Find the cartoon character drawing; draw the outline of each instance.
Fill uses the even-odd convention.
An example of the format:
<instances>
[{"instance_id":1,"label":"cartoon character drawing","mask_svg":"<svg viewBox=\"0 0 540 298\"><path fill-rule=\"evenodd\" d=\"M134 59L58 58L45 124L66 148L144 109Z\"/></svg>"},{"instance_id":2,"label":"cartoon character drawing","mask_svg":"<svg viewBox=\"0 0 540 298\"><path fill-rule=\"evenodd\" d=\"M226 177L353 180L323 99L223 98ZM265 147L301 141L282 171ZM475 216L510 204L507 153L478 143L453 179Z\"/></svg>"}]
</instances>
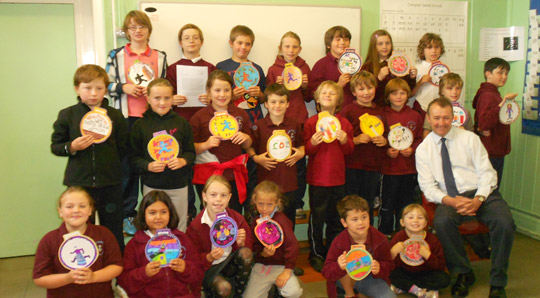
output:
<instances>
[{"instance_id":1,"label":"cartoon character drawing","mask_svg":"<svg viewBox=\"0 0 540 298\"><path fill-rule=\"evenodd\" d=\"M512 119L512 112L513 114L512 104L510 103L508 104L507 105L507 109L506 113L508 114L508 119Z\"/></svg>"},{"instance_id":2,"label":"cartoon character drawing","mask_svg":"<svg viewBox=\"0 0 540 298\"><path fill-rule=\"evenodd\" d=\"M85 258L90 258L90 256L88 255L82 255L85 253L83 248L77 248L79 249L75 249L72 253L71 251L70 254L75 254L75 256L73 260L71 261L72 263L76 261L77 261L77 265L81 266L85 266L87 264Z\"/></svg>"}]
</instances>

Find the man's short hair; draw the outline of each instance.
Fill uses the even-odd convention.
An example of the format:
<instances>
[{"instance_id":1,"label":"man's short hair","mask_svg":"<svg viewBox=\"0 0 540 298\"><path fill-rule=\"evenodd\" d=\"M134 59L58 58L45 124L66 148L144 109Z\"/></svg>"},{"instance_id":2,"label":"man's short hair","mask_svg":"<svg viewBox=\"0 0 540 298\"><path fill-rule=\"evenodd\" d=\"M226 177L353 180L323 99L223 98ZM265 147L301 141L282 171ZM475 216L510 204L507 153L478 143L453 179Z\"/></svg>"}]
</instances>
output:
<instances>
[{"instance_id":1,"label":"man's short hair","mask_svg":"<svg viewBox=\"0 0 540 298\"><path fill-rule=\"evenodd\" d=\"M452 103L446 98L441 96L441 97L435 99L431 102L429 104L427 110L427 114L430 115L430 111L432 106L436 104L437 105L442 108L450 107L451 111L452 109Z\"/></svg>"}]
</instances>

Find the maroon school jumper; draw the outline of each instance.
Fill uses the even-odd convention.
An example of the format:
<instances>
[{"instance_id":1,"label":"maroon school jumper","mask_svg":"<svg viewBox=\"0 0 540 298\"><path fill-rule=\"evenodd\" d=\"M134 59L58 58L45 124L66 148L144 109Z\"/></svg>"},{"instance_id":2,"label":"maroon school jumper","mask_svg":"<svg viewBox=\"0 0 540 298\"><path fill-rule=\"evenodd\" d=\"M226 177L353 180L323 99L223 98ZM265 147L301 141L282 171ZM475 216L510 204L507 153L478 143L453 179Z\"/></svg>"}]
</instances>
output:
<instances>
[{"instance_id":1,"label":"maroon school jumper","mask_svg":"<svg viewBox=\"0 0 540 298\"><path fill-rule=\"evenodd\" d=\"M251 230L253 234L254 243L253 246L253 251L256 263L260 263L266 265L284 265L288 269L294 269L296 266L296 261L299 251L299 245L292 228L292 223L283 212L276 212L272 218L275 221L281 226L284 234L284 242L280 247L276 249L274 255L267 257L263 257L260 255L264 248L263 244L257 239L254 233L254 230L257 224L255 220L251 226Z\"/></svg>"},{"instance_id":2,"label":"maroon school jumper","mask_svg":"<svg viewBox=\"0 0 540 298\"><path fill-rule=\"evenodd\" d=\"M150 238L144 231L139 230L127 244L124 253L124 269L121 275L117 279L120 286L133 298L160 297L200 297L200 291L192 294L189 285L202 280L204 273L197 249L185 234L177 229L173 229L172 232L179 240L182 246L181 255L178 257L185 261L185 269L182 273L175 271L168 267L164 267L155 275L151 277L147 276L145 270L146 266L149 262L145 254L145 248Z\"/></svg>"},{"instance_id":3,"label":"maroon school jumper","mask_svg":"<svg viewBox=\"0 0 540 298\"><path fill-rule=\"evenodd\" d=\"M360 68L373 74L377 80L376 95L375 93L374 103L381 107L388 106L390 105L385 101L385 88L387 84L392 78L398 78L389 72L387 76L381 81L374 73L373 67L371 62L367 62ZM409 74L405 76L400 78L406 81L411 91L413 90L416 85L416 78L411 78ZM380 62L380 68L386 67L388 63L385 59L385 61Z\"/></svg>"},{"instance_id":4,"label":"maroon school jumper","mask_svg":"<svg viewBox=\"0 0 540 298\"><path fill-rule=\"evenodd\" d=\"M252 128L252 136L253 142L252 146L258 155L267 152L267 142L274 130L285 130L291 139L293 148L297 148L303 145L304 140L301 126L302 125L292 119L285 116L283 122L278 125L273 124L270 118L269 114L264 118L258 120L256 124ZM275 168L269 171L257 163L257 182L259 183L265 180L269 180L274 182L279 185L282 193L287 193L298 189L297 178L297 168L296 164L290 167L283 162L278 162Z\"/></svg>"},{"instance_id":5,"label":"maroon school jumper","mask_svg":"<svg viewBox=\"0 0 540 298\"><path fill-rule=\"evenodd\" d=\"M314 93L321 83L327 80L338 82L339 78L341 75L338 68L338 59L333 56L331 52L328 52L328 54L316 62L316 63L313 67L311 75L311 79L309 83L309 93L312 98L314 98ZM355 99L350 89L350 85L348 82L343 88L344 99L342 107L344 107L353 102Z\"/></svg>"},{"instance_id":6,"label":"maroon school jumper","mask_svg":"<svg viewBox=\"0 0 540 298\"><path fill-rule=\"evenodd\" d=\"M168 66L167 70L166 77L173 87L173 94L176 95L177 93L177 72L176 68L178 65L189 66L208 67L208 75L217 68L214 65L208 62L201 58L198 62L193 63L191 59L183 58L173 64ZM198 111L204 107L182 107L174 106L173 110L181 116L185 118L189 121L192 116Z\"/></svg>"},{"instance_id":7,"label":"maroon school jumper","mask_svg":"<svg viewBox=\"0 0 540 298\"><path fill-rule=\"evenodd\" d=\"M294 91L290 91L289 102L289 106L285 115L299 123L303 124L308 119L308 112L304 101L308 102L312 100L311 95L308 88L304 89L300 87ZM266 80L266 87L276 82L278 76L283 76L283 72L286 62L281 55L277 55L275 62L268 70ZM299 67L303 74L307 74L309 83L311 74L311 70L305 60L298 56L293 66Z\"/></svg>"},{"instance_id":8,"label":"maroon school jumper","mask_svg":"<svg viewBox=\"0 0 540 298\"><path fill-rule=\"evenodd\" d=\"M510 153L511 149L510 125L501 123L499 119L499 105L502 99L497 87L493 83L483 82L475 95L473 102L473 107L476 111L474 116L475 122L475 130L480 132L485 131L489 131L491 136L486 136L480 135L480 138L488 153L490 158L501 158Z\"/></svg>"},{"instance_id":9,"label":"maroon school jumper","mask_svg":"<svg viewBox=\"0 0 540 298\"><path fill-rule=\"evenodd\" d=\"M33 278L34 279L53 274L66 273L70 271L61 265L58 255L58 251L60 246L64 240L63 235L69 233L64 223L62 223L59 228L49 232L41 239L38 245L34 261ZM105 226L98 226L88 223L84 235L93 239L97 245L99 254L95 262L90 268L94 272L104 268L110 265L115 265L122 266L122 256L117 241L111 232ZM56 297L60 298L67 297L87 298L102 297L114 297L110 280L98 283L82 284L73 283L54 289L47 289L47 297L51 298Z\"/></svg>"},{"instance_id":10,"label":"maroon school jumper","mask_svg":"<svg viewBox=\"0 0 540 298\"><path fill-rule=\"evenodd\" d=\"M398 254L394 260L395 268L401 268L405 270L410 272L429 271L444 271L446 268L444 253L443 249L437 237L433 234L429 232L426 232L426 236L424 240L426 241L428 245L431 252L430 256L423 264L416 266L411 266L404 263L403 262ZM391 241L389 245L390 249L397 243L406 241L409 237L404 229L395 234Z\"/></svg>"},{"instance_id":11,"label":"maroon school jumper","mask_svg":"<svg viewBox=\"0 0 540 298\"><path fill-rule=\"evenodd\" d=\"M348 252L355 243L354 242L349 234L347 228L334 239L327 255L322 272L322 274L327 280L327 293L330 298L334 298L337 297L336 281L337 281L347 274L346 271L341 269L337 261L339 257L344 251ZM378 261L380 265L380 272L372 277L385 280L388 285L390 285L390 281L389 276L394 267L393 261L391 257L390 248L386 236L370 225L368 232L367 238L364 244L366 249L371 255L374 260Z\"/></svg>"}]
</instances>

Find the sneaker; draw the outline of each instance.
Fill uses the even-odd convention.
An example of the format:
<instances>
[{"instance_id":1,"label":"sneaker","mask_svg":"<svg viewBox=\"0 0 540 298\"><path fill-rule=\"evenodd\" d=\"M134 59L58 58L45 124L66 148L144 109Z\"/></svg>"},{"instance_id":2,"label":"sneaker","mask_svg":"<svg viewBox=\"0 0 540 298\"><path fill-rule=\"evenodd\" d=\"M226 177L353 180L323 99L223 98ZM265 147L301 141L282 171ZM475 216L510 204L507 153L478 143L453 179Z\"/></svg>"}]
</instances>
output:
<instances>
[{"instance_id":1,"label":"sneaker","mask_svg":"<svg viewBox=\"0 0 540 298\"><path fill-rule=\"evenodd\" d=\"M301 268L297 267L296 266L293 270L294 275L296 276L300 276L304 275L304 270Z\"/></svg>"},{"instance_id":2,"label":"sneaker","mask_svg":"<svg viewBox=\"0 0 540 298\"><path fill-rule=\"evenodd\" d=\"M390 287L393 292L397 295L405 293L405 291L400 289L396 287L392 284L391 287Z\"/></svg>"},{"instance_id":3,"label":"sneaker","mask_svg":"<svg viewBox=\"0 0 540 298\"><path fill-rule=\"evenodd\" d=\"M320 272L321 272L324 265L324 259L320 257L316 256L312 256L309 258L309 262L311 266L315 271Z\"/></svg>"},{"instance_id":4,"label":"sneaker","mask_svg":"<svg viewBox=\"0 0 540 298\"><path fill-rule=\"evenodd\" d=\"M489 298L504 298L508 297L506 295L505 288L503 287L491 286L490 289Z\"/></svg>"},{"instance_id":5,"label":"sneaker","mask_svg":"<svg viewBox=\"0 0 540 298\"><path fill-rule=\"evenodd\" d=\"M296 209L296 219L306 219L307 217L307 213L302 209Z\"/></svg>"},{"instance_id":6,"label":"sneaker","mask_svg":"<svg viewBox=\"0 0 540 298\"><path fill-rule=\"evenodd\" d=\"M127 235L132 236L135 234L136 230L136 229L134 225L134 218L132 217L128 217L123 220L123 232Z\"/></svg>"},{"instance_id":7,"label":"sneaker","mask_svg":"<svg viewBox=\"0 0 540 298\"><path fill-rule=\"evenodd\" d=\"M428 290L426 293L425 298L439 298L439 292L436 290Z\"/></svg>"}]
</instances>

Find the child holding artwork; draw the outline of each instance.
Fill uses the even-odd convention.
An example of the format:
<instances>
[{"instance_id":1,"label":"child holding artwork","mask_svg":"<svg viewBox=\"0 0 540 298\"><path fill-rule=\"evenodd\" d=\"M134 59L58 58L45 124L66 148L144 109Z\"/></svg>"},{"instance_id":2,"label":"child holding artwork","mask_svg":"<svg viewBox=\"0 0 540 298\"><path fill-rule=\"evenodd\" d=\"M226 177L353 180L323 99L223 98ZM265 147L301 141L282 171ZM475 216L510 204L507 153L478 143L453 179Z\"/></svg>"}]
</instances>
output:
<instances>
[{"instance_id":1,"label":"child holding artwork","mask_svg":"<svg viewBox=\"0 0 540 298\"><path fill-rule=\"evenodd\" d=\"M47 288L47 297L110 297L114 297L111 281L122 272L122 256L118 245L113 235L106 227L92 224L88 220L94 209L94 202L90 195L81 187L71 186L62 193L58 200L58 213L63 222L59 228L48 233L41 239L38 245L34 261L33 276L34 283L40 287ZM98 244L95 262L91 266L70 270L63 266L59 257L59 249L64 240L63 235L76 232L88 237ZM87 260L86 256L82 259Z\"/></svg>"},{"instance_id":2,"label":"child holding artwork","mask_svg":"<svg viewBox=\"0 0 540 298\"><path fill-rule=\"evenodd\" d=\"M348 195L341 200L337 206L341 223L346 228L334 240L331 245L322 273L327 280L327 293L329 297L333 298L337 297L337 286L345 291L345 298L353 297L358 297L355 292L371 297L378 298L395 298L396 296L391 290L389 276L394 266L390 252L390 248L386 237L370 225L369 216L369 207L367 201L356 195ZM346 270L347 264L347 254L351 249L351 245L363 245L372 258L371 269L371 273L360 281L356 281L349 276Z\"/></svg>"},{"instance_id":3,"label":"child holding artwork","mask_svg":"<svg viewBox=\"0 0 540 298\"><path fill-rule=\"evenodd\" d=\"M395 125L399 123L404 134L406 129L410 130L413 138L408 140L411 145L405 149L400 150L389 147L383 160L381 171L383 175L382 190L381 194L382 204L379 214L380 222L379 231L387 235L391 235L393 231L398 230L400 215L402 209L413 202L414 198L414 189L417 184L417 179L414 153L417 147L422 142L423 124L423 119L420 114L408 106L407 103L410 92L407 82L400 78L396 78L389 81L385 89L385 97L390 106L384 108L387 124L386 130L390 133L390 129Z\"/></svg>"},{"instance_id":4,"label":"child holding artwork","mask_svg":"<svg viewBox=\"0 0 540 298\"><path fill-rule=\"evenodd\" d=\"M295 215L295 192L298 188L296 163L303 158L305 153L303 142L304 142L301 124L292 119L286 115L290 107L289 95L289 91L282 85L275 83L268 86L264 93L264 105L267 109L268 113L265 118L258 120L252 129L253 145L247 151L257 164L257 181L260 183L265 180L269 180L275 182L283 193L286 200L285 206L282 206L285 214L293 224L292 226L294 231ZM268 149L268 141L276 131L284 133L287 135L291 142L287 144L282 142L276 145L291 148L290 156L283 160L277 161L271 154Z\"/></svg>"},{"instance_id":5,"label":"child holding artwork","mask_svg":"<svg viewBox=\"0 0 540 298\"><path fill-rule=\"evenodd\" d=\"M206 272L202 281L205 297L240 297L246 288L253 263L253 254L251 248L253 244L252 234L249 230L249 226L242 215L228 207L232 194L230 185L228 180L222 176L213 175L208 179L202 191L202 196L205 206L188 227L187 234L198 250L203 263L202 267ZM210 239L211 228L216 220L223 212L237 223L237 238L233 244L224 248L215 246Z\"/></svg>"},{"instance_id":6,"label":"child holding artwork","mask_svg":"<svg viewBox=\"0 0 540 298\"><path fill-rule=\"evenodd\" d=\"M252 146L252 140L250 134L251 125L249 117L245 111L231 103L234 83L231 77L224 71L216 70L209 76L206 87L210 104L198 112L189 120L193 131L196 152L197 156L195 161L193 182L196 186L197 191L201 199L203 186L212 174L222 174L233 185L231 193L231 208L241 213L246 196L247 173L246 164L248 156L242 152ZM217 114L225 118L220 122L225 124L217 129L208 125ZM229 133L232 135L226 135L222 133Z\"/></svg>"},{"instance_id":7,"label":"child holding artwork","mask_svg":"<svg viewBox=\"0 0 540 298\"><path fill-rule=\"evenodd\" d=\"M341 74L338 67L338 60L340 57L350 45L350 41L352 37L350 31L346 28L342 26L335 26L328 29L325 34L324 38L326 54L323 58L319 59L313 67L309 84L309 94L313 96L319 85L325 81L330 80L336 82L343 90L343 107L354 101L354 97L350 90L349 82L351 77L351 74Z\"/></svg>"},{"instance_id":8,"label":"child holding artwork","mask_svg":"<svg viewBox=\"0 0 540 298\"><path fill-rule=\"evenodd\" d=\"M167 80L162 78L151 81L147 89L147 100L150 108L145 111L142 118L136 121L130 133L130 161L134 169L141 173L143 186L143 196L154 190L164 191L170 199L179 218L177 229L183 231L187 229L188 195L187 183L189 178L189 166L195 161L195 150L192 131L187 120L172 111L173 97L173 88Z\"/></svg>"},{"instance_id":9,"label":"child holding artwork","mask_svg":"<svg viewBox=\"0 0 540 298\"><path fill-rule=\"evenodd\" d=\"M121 167L121 159L126 154L127 136L127 126L124 119L119 111L108 106L108 100L104 99L109 81L107 74L104 69L96 65L83 65L76 70L74 77L74 84L77 95L78 103L60 111L57 119L52 126L54 130L51 137L51 150L54 155L68 157L63 183L67 186L81 186L95 199L101 225L107 227L116 237L119 247L123 252L124 242L122 230L122 224L123 212L122 208ZM89 123L107 129L96 132ZM85 122L88 129L81 133L81 127ZM87 118L96 120L83 122Z\"/></svg>"},{"instance_id":10,"label":"child holding artwork","mask_svg":"<svg viewBox=\"0 0 540 298\"><path fill-rule=\"evenodd\" d=\"M338 113L341 109L343 101L343 90L338 83L331 81L324 81L317 89L315 95L318 112L326 112L330 116L336 117L341 127L334 123L335 119L331 120L328 129L321 129L318 123L319 115L314 115L307 120L304 127L304 141L306 153L309 157L307 172L307 181L309 185L309 203L311 212L308 229L308 240L310 244L310 264L317 271L321 272L328 248L332 241L342 229L336 207L339 200L345 195L345 155L352 153L354 149L354 144L352 139L353 131L351 124L342 116ZM334 126L335 139L331 140L327 135L330 127ZM323 241L323 229L326 222L326 246Z\"/></svg>"},{"instance_id":11,"label":"child holding artwork","mask_svg":"<svg viewBox=\"0 0 540 298\"><path fill-rule=\"evenodd\" d=\"M412 204L405 207L400 220L400 224L404 229L395 234L390 243L391 251L391 255L394 260L395 268L390 275L393 290L397 294L408 292L422 298L438 298L438 290L447 287L450 281L450 277L445 271L446 266L443 249L437 237L426 229L428 219L426 210L420 204ZM419 251L411 251L417 243L410 245L406 245L408 239L414 239L411 237L417 237L425 242L419 244ZM399 254L406 254L405 258L412 256L411 260L415 261L421 258L422 264L405 263Z\"/></svg>"},{"instance_id":12,"label":"child holding artwork","mask_svg":"<svg viewBox=\"0 0 540 298\"><path fill-rule=\"evenodd\" d=\"M128 242L124 255L124 270L118 278L119 285L128 293L129 297L200 297L200 289L193 285L198 283L202 278L204 273L197 249L186 235L177 229L179 219L172 202L166 192L153 190L146 194L140 204L136 221L137 231L132 239ZM181 246L178 257L171 260L167 265L163 266L161 261L155 258L150 262L147 257L146 247L150 239L156 235L162 229L170 229L171 233L179 240Z\"/></svg>"},{"instance_id":13,"label":"child holding artwork","mask_svg":"<svg viewBox=\"0 0 540 298\"><path fill-rule=\"evenodd\" d=\"M346 156L346 179L345 190L348 195L355 194L359 195L368 202L369 208L370 221L373 220L374 201L380 186L380 175L381 165L385 148L387 141L383 134L375 135L371 136L361 131L359 117L367 113L380 119L382 128L386 123L386 119L382 107L375 102L376 91L378 84L376 77L370 72L364 71L360 71L351 78L350 84L352 92L356 99L353 103L345 107L341 113L352 125L354 134L353 141L355 145L353 153Z\"/></svg>"},{"instance_id":14,"label":"child holding artwork","mask_svg":"<svg viewBox=\"0 0 540 298\"><path fill-rule=\"evenodd\" d=\"M463 81L460 76L456 73L447 73L441 77L439 84L439 95L446 98L452 102L457 103L461 95L462 90L463 86ZM465 114L466 121L459 127L466 130L473 131L474 128L473 123L473 119L471 119L469 110L465 107L461 106ZM432 131L432 127L427 120L427 114L424 120L424 132L423 134L424 138Z\"/></svg>"},{"instance_id":15,"label":"child holding artwork","mask_svg":"<svg viewBox=\"0 0 540 298\"><path fill-rule=\"evenodd\" d=\"M389 71L388 60L393 53L393 43L390 35L386 30L380 29L372 33L368 50L365 62L362 66L361 70L365 70L375 75L377 82L375 97L375 103L381 107L386 106L384 98L384 92L386 84L392 79L397 77ZM411 90L416 86L416 75L417 71L414 66L410 65L409 73L402 78L407 81L407 82Z\"/></svg>"},{"instance_id":16,"label":"child holding artwork","mask_svg":"<svg viewBox=\"0 0 540 298\"><path fill-rule=\"evenodd\" d=\"M254 240L253 249L255 261L247 287L244 293L244 297L248 298L257 297L263 298L267 297L272 285L275 284L279 290L280 296L285 297L300 297L303 291L299 283L297 278L293 273L299 250L299 246L292 227L293 223L280 211L283 205L282 196L278 185L272 181L265 180L255 187L251 202L255 207L260 218L269 217L281 226L283 233L283 243L279 246L272 244L264 244L259 240ZM257 222L255 220L251 225L251 231L256 231Z\"/></svg>"}]
</instances>

